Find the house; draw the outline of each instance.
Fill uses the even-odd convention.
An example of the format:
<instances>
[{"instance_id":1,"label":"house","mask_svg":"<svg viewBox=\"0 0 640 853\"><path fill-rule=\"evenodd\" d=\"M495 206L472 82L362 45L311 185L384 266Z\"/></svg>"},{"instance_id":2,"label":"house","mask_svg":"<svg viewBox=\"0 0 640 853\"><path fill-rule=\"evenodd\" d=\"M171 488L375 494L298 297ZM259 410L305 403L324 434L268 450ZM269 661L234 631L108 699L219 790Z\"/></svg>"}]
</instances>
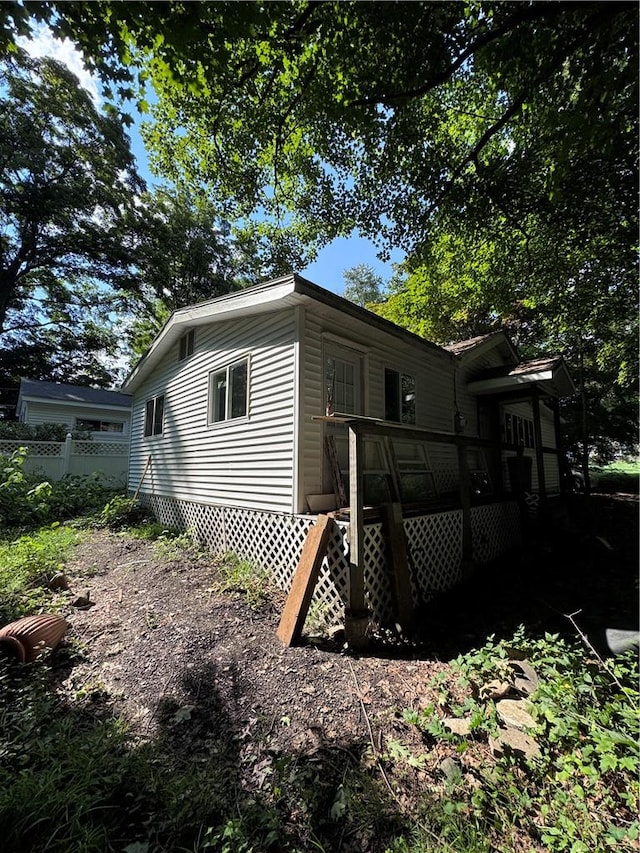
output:
<instances>
[{"instance_id":1,"label":"house","mask_svg":"<svg viewBox=\"0 0 640 853\"><path fill-rule=\"evenodd\" d=\"M21 379L16 413L20 422L34 426L45 423L61 424L69 431L89 432L96 439L103 439L128 441L131 415L131 396L123 393L67 384L36 380Z\"/></svg>"},{"instance_id":2,"label":"house","mask_svg":"<svg viewBox=\"0 0 640 853\"><path fill-rule=\"evenodd\" d=\"M218 551L233 551L269 569L284 588L288 588L316 510L341 510L315 595L335 617L366 608L380 622L392 616L393 605L387 570L389 537L379 507L400 505L415 595L423 599L459 579L466 563L483 564L514 544L519 536L524 497L534 495L542 505L560 490L557 400L574 389L562 358L522 363L508 338L502 331L443 349L294 274L174 312L125 383L124 390L133 395L129 489L137 491L163 522L192 530Z\"/></svg>"},{"instance_id":3,"label":"house","mask_svg":"<svg viewBox=\"0 0 640 853\"><path fill-rule=\"evenodd\" d=\"M66 440L30 440L17 440L1 439L0 453L9 455L20 447L25 447L28 454L23 466L24 473L50 480L59 480L68 475L97 477L106 485L120 488L127 481L132 397L127 394L81 386L43 381L22 379L18 396L17 413L20 422L32 426L55 423L67 433ZM72 432L89 433L88 438L72 438Z\"/></svg>"}]
</instances>

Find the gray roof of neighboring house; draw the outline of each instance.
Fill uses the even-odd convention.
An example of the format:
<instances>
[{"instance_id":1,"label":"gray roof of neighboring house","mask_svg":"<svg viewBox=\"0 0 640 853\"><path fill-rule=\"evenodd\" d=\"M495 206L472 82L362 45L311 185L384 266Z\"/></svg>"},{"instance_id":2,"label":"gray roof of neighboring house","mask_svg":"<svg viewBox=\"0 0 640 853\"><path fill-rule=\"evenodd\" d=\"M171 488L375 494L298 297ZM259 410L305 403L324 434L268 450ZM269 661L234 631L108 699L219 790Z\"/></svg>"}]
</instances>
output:
<instances>
[{"instance_id":1,"label":"gray roof of neighboring house","mask_svg":"<svg viewBox=\"0 0 640 853\"><path fill-rule=\"evenodd\" d=\"M123 407L129 409L132 402L132 395L124 393L76 385L36 380L21 379L19 398L35 398L60 402Z\"/></svg>"}]
</instances>

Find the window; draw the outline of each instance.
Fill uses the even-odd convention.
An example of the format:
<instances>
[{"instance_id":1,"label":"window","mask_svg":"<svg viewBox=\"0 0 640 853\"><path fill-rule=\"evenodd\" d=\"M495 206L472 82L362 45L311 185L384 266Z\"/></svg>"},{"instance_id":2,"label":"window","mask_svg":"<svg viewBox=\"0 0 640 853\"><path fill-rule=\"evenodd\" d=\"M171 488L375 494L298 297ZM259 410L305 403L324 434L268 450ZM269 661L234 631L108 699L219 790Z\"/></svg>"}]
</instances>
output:
<instances>
[{"instance_id":1,"label":"window","mask_svg":"<svg viewBox=\"0 0 640 853\"><path fill-rule=\"evenodd\" d=\"M504 413L503 426L504 439L507 444L514 444L529 448L534 448L535 444L533 420L509 413Z\"/></svg>"},{"instance_id":2,"label":"window","mask_svg":"<svg viewBox=\"0 0 640 853\"><path fill-rule=\"evenodd\" d=\"M124 429L124 422L115 422L96 420L81 419L77 418L76 421L75 429L79 431L104 432L123 433Z\"/></svg>"},{"instance_id":3,"label":"window","mask_svg":"<svg viewBox=\"0 0 640 853\"><path fill-rule=\"evenodd\" d=\"M182 361L193 354L194 348L195 333L193 328L179 338L179 360Z\"/></svg>"},{"instance_id":4,"label":"window","mask_svg":"<svg viewBox=\"0 0 640 853\"><path fill-rule=\"evenodd\" d=\"M358 395L357 391L358 375L356 363L330 356L325 359L325 382L327 391L326 408L327 412L331 413L335 412L352 414L357 412L358 406Z\"/></svg>"},{"instance_id":5,"label":"window","mask_svg":"<svg viewBox=\"0 0 640 853\"><path fill-rule=\"evenodd\" d=\"M394 370L385 368L385 419L391 421L412 424L416 424L416 382L413 376Z\"/></svg>"},{"instance_id":6,"label":"window","mask_svg":"<svg viewBox=\"0 0 640 853\"><path fill-rule=\"evenodd\" d=\"M153 436L162 434L163 430L164 395L159 395L146 401L145 415L144 432L145 437Z\"/></svg>"},{"instance_id":7,"label":"window","mask_svg":"<svg viewBox=\"0 0 640 853\"><path fill-rule=\"evenodd\" d=\"M248 358L210 374L209 407L209 423L215 423L238 418L246 417L248 409L248 376L249 362Z\"/></svg>"}]
</instances>

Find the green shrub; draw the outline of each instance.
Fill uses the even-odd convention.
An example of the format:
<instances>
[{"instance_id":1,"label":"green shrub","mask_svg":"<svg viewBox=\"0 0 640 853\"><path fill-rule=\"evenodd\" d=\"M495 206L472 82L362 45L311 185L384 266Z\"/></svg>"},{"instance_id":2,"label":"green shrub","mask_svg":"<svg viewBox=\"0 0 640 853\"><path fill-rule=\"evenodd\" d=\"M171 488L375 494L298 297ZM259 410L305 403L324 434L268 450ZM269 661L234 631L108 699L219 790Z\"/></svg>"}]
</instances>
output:
<instances>
[{"instance_id":1,"label":"green shrub","mask_svg":"<svg viewBox=\"0 0 640 853\"><path fill-rule=\"evenodd\" d=\"M26 449L21 447L13 452L8 456L0 456L0 527L20 526L28 526L44 516L44 508L48 491L51 486L47 483L36 484L24 474L23 466L27 453Z\"/></svg>"},{"instance_id":2,"label":"green shrub","mask_svg":"<svg viewBox=\"0 0 640 853\"><path fill-rule=\"evenodd\" d=\"M112 530L121 530L127 527L144 522L149 516L149 512L140 503L137 499L119 494L112 497L104 506L95 519L98 526L106 527Z\"/></svg>"},{"instance_id":3,"label":"green shrub","mask_svg":"<svg viewBox=\"0 0 640 853\"><path fill-rule=\"evenodd\" d=\"M81 476L68 475L57 481L41 481L24 473L23 467L28 451L22 447L7 456L0 456L0 529L16 527L25 529L44 522L65 520L80 515L93 513L101 508L114 490L103 484L98 475Z\"/></svg>"},{"instance_id":4,"label":"green shrub","mask_svg":"<svg viewBox=\"0 0 640 853\"><path fill-rule=\"evenodd\" d=\"M87 431L70 430L65 424L53 423L46 423L33 425L15 422L1 421L0 426L0 438L7 440L34 441L45 441L64 442L68 433L75 439L92 440L92 433Z\"/></svg>"}]
</instances>

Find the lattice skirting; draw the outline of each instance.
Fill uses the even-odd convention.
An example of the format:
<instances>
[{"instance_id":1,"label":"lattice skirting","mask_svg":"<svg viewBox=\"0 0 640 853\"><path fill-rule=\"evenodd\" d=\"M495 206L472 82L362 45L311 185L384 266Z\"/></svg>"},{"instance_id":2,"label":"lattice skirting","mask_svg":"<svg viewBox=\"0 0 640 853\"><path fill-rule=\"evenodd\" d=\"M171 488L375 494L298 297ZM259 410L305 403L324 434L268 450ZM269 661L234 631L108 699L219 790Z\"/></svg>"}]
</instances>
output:
<instances>
[{"instance_id":1,"label":"lattice skirting","mask_svg":"<svg viewBox=\"0 0 640 853\"><path fill-rule=\"evenodd\" d=\"M306 536L316 517L306 515L289 515L230 507L204 505L169 497L141 494L140 498L163 524L184 530L190 530L196 539L218 553L232 552L269 572L279 586L287 593L290 588ZM455 510L406 519L404 524L413 572L413 585L416 601L427 601L436 591L447 589L460 579L462 551L462 510ZM348 597L349 569L349 525L345 522L336 522L311 603L326 624L341 624ZM520 520L517 502L509 502L472 508L472 528L475 562L486 563L517 543L520 537ZM382 625L392 622L393 610L383 526L379 523L366 525L364 539L365 568L364 572L365 590L372 619Z\"/></svg>"}]
</instances>

